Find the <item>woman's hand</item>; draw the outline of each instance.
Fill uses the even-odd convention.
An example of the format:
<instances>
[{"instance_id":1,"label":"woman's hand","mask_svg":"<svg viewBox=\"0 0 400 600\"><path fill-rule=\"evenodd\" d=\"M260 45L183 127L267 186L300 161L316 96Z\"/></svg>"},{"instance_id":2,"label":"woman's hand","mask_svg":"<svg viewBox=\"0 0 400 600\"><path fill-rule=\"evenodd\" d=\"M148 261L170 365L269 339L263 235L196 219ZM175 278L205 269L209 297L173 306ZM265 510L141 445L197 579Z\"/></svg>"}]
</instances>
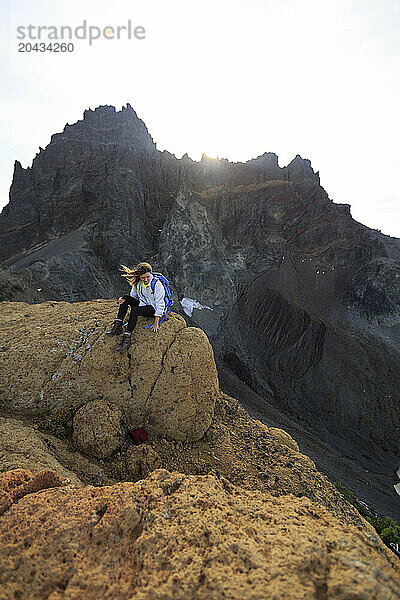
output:
<instances>
[{"instance_id":1,"label":"woman's hand","mask_svg":"<svg viewBox=\"0 0 400 600\"><path fill-rule=\"evenodd\" d=\"M125 299L121 297L118 299L118 303L121 304L126 301L125 300Z\"/></svg>"},{"instance_id":2,"label":"woman's hand","mask_svg":"<svg viewBox=\"0 0 400 600\"><path fill-rule=\"evenodd\" d=\"M154 323L151 325L149 329L154 332L158 332L160 328L159 323L159 317L155 317Z\"/></svg>"}]
</instances>

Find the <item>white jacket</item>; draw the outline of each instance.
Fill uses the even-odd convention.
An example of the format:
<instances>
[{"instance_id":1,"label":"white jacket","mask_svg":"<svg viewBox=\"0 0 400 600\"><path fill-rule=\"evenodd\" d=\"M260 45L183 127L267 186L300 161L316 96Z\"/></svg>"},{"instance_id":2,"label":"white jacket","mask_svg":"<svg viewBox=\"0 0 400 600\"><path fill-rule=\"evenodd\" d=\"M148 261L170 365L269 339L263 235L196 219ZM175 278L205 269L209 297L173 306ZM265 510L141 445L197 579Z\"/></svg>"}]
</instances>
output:
<instances>
[{"instance_id":1,"label":"white jacket","mask_svg":"<svg viewBox=\"0 0 400 600\"><path fill-rule=\"evenodd\" d=\"M139 306L152 305L155 309L155 316L161 317L163 315L165 308L165 290L161 281L157 280L154 287L154 295L151 289L151 282L154 277L152 274L149 282L146 287L141 280L136 287L133 285L129 295L139 300Z\"/></svg>"}]
</instances>

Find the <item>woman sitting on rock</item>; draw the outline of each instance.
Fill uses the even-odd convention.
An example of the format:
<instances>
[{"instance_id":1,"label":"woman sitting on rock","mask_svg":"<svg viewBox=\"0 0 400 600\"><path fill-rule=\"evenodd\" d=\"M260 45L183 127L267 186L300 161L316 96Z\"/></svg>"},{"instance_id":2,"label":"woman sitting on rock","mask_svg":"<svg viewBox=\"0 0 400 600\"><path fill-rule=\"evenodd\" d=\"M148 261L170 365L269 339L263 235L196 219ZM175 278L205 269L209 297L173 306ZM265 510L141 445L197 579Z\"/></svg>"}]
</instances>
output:
<instances>
[{"instance_id":1,"label":"woman sitting on rock","mask_svg":"<svg viewBox=\"0 0 400 600\"><path fill-rule=\"evenodd\" d=\"M118 314L111 330L105 335L114 335L123 334L121 342L115 350L119 352L123 352L129 348L131 344L131 335L137 321L139 315L149 317L154 316L154 323L148 328L154 332L159 332L159 320L163 315L166 307L165 302L165 289L163 284L159 279L155 283L153 293L151 281L154 277L152 273L152 268L149 263L143 262L137 265L133 270L121 264L123 273L122 276L126 278L132 286L130 293L120 297ZM122 322L130 305L131 311L125 333L123 331Z\"/></svg>"}]
</instances>

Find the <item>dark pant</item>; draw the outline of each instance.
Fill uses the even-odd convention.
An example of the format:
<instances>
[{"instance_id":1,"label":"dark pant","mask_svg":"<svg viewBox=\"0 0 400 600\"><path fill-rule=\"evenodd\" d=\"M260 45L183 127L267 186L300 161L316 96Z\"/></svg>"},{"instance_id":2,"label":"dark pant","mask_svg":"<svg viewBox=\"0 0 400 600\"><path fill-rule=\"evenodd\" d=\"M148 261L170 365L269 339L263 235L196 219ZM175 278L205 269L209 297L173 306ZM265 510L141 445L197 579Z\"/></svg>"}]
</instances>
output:
<instances>
[{"instance_id":1,"label":"dark pant","mask_svg":"<svg viewBox=\"0 0 400 600\"><path fill-rule=\"evenodd\" d=\"M124 296L125 300L120 306L118 312L117 318L123 320L127 312L129 306L131 306L130 316L128 322L126 329L127 332L132 332L136 325L137 321L139 315L149 317L154 316L155 308L151 305L139 306L139 300L132 297Z\"/></svg>"}]
</instances>

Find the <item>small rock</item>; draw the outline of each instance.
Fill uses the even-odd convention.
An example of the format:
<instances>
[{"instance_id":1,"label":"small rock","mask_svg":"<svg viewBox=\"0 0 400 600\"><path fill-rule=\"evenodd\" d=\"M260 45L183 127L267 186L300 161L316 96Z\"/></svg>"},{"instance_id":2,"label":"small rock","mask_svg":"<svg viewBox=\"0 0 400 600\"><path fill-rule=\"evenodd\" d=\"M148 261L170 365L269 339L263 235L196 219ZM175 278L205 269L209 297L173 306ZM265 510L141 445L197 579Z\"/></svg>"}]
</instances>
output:
<instances>
[{"instance_id":1,"label":"small rock","mask_svg":"<svg viewBox=\"0 0 400 600\"><path fill-rule=\"evenodd\" d=\"M161 459L157 452L150 446L144 443L143 445L135 447L131 445L126 454L126 466L132 478L136 479L139 478L145 478L150 473L161 466Z\"/></svg>"},{"instance_id":2,"label":"small rock","mask_svg":"<svg viewBox=\"0 0 400 600\"><path fill-rule=\"evenodd\" d=\"M76 412L73 421L73 440L83 452L100 459L106 458L121 446L123 441L123 435L121 429L122 412L115 406L102 399L98 399L87 403Z\"/></svg>"}]
</instances>

